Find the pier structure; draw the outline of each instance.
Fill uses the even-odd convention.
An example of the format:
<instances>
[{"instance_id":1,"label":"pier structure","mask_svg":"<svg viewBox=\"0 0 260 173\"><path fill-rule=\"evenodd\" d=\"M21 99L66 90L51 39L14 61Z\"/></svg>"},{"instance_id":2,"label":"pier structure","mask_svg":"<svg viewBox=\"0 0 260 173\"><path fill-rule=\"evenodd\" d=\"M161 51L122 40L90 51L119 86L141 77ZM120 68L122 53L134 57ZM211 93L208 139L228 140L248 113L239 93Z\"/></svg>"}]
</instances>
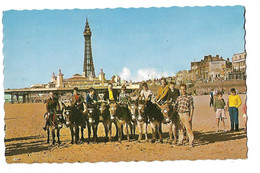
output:
<instances>
[{"instance_id":1,"label":"pier structure","mask_svg":"<svg viewBox=\"0 0 260 173\"><path fill-rule=\"evenodd\" d=\"M15 103L15 99L19 104L19 98L22 97L22 103L33 103L33 97L31 96L38 94L38 95L43 94L48 94L51 92L60 97L66 95L67 93L71 93L72 95L74 88L24 88L22 89L5 89L4 92L5 95L10 95L11 97L10 103ZM139 90L139 85L135 85L127 87L127 92L131 93L137 90ZM105 92L106 89L107 91L107 87L96 87L95 90L96 94L101 94ZM89 88L79 88L79 93L88 93ZM119 90L122 88L119 86L115 86L114 89Z\"/></svg>"}]
</instances>

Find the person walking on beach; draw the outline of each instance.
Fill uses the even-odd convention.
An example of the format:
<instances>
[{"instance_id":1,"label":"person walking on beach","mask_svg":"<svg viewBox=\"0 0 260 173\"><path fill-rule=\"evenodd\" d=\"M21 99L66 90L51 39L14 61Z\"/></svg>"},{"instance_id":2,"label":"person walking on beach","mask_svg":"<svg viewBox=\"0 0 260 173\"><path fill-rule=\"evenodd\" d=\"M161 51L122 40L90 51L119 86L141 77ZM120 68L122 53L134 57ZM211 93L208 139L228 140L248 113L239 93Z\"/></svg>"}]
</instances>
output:
<instances>
[{"instance_id":1,"label":"person walking on beach","mask_svg":"<svg viewBox=\"0 0 260 173\"><path fill-rule=\"evenodd\" d=\"M50 114L54 114L58 111L60 111L60 105L58 101L58 98L55 97L53 92L50 92L49 94L49 98L47 100L46 105L46 109L47 113L44 116L44 124L43 129L46 130L47 126L47 122L49 118Z\"/></svg>"},{"instance_id":2,"label":"person walking on beach","mask_svg":"<svg viewBox=\"0 0 260 173\"><path fill-rule=\"evenodd\" d=\"M244 112L243 117L245 122L244 127L245 125L244 131L247 131L247 107L246 102L243 106L243 114Z\"/></svg>"},{"instance_id":3,"label":"person walking on beach","mask_svg":"<svg viewBox=\"0 0 260 173\"><path fill-rule=\"evenodd\" d=\"M188 95L187 94L186 89L186 85L181 83L180 88L181 95L177 98L175 106L176 106L178 114L179 114L180 121L179 140L178 144L180 145L183 143L184 133L184 126L186 130L188 135L190 148L191 147L193 147L194 134L193 133L191 125L192 120L194 111L193 97Z\"/></svg>"},{"instance_id":4,"label":"person walking on beach","mask_svg":"<svg viewBox=\"0 0 260 173\"><path fill-rule=\"evenodd\" d=\"M238 116L239 114L238 109L241 104L242 104L240 96L236 94L236 92L235 88L233 88L230 90L231 94L228 99L228 105L227 103L228 107L230 116L231 126L231 130L229 131L235 131L233 130L238 131L239 129L239 125Z\"/></svg>"},{"instance_id":5,"label":"person walking on beach","mask_svg":"<svg viewBox=\"0 0 260 173\"><path fill-rule=\"evenodd\" d=\"M217 124L217 128L216 132L220 131L219 130L219 122L221 121L223 122L223 126L225 132L226 131L225 126L225 118L226 120L225 112L224 108L226 104L225 103L224 99L222 98L222 94L220 91L217 95L217 97L214 102L214 110L216 113Z\"/></svg>"},{"instance_id":6,"label":"person walking on beach","mask_svg":"<svg viewBox=\"0 0 260 173\"><path fill-rule=\"evenodd\" d=\"M210 92L210 107L213 106L214 97L213 92L213 88Z\"/></svg>"}]
</instances>

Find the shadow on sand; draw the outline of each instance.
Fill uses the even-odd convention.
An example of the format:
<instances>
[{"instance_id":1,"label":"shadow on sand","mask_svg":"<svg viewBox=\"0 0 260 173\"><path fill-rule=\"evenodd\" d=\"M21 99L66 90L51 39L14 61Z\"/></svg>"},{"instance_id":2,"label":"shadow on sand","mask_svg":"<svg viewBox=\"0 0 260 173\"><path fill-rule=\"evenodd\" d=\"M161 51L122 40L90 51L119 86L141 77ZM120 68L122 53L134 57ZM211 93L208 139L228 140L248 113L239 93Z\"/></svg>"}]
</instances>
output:
<instances>
[{"instance_id":1,"label":"shadow on sand","mask_svg":"<svg viewBox=\"0 0 260 173\"><path fill-rule=\"evenodd\" d=\"M6 149L5 152L5 156L12 156L22 154L30 154L30 153L46 151L50 150L58 146L60 148L70 147L70 140L65 140L65 141L61 139L61 145L56 144L56 145L47 144L46 141L46 137L44 136L28 136L30 137L13 138L9 139L5 139L5 145ZM213 131L205 132L201 132L195 131L194 133L195 139L195 143L197 146L200 145L206 145L217 142L221 142L235 140L242 139L247 137L246 132L242 131L236 132L220 132L216 133ZM165 132L162 135L165 143L167 140L168 142L169 136L168 132ZM105 141L105 137L99 137L98 139L98 143L104 143ZM85 139L79 144L83 144L88 142L88 139L85 135ZM134 139L131 139L131 141L136 140L138 139L138 135L135 135ZM148 134L149 141L152 137L152 134ZM118 140L114 137L113 136L113 141L117 141ZM93 143L93 138L91 138L90 142ZM124 141L126 138L126 136L124 136ZM143 138L144 140L144 135Z\"/></svg>"}]
</instances>

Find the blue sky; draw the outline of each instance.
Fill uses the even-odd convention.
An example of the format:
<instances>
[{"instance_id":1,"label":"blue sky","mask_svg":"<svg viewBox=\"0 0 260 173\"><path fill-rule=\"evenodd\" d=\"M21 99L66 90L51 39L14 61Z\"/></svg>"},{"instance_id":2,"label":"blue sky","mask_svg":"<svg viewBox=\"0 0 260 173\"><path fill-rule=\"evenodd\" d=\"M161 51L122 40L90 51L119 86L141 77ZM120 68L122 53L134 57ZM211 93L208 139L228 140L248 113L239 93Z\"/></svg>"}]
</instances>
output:
<instances>
[{"instance_id":1,"label":"blue sky","mask_svg":"<svg viewBox=\"0 0 260 173\"><path fill-rule=\"evenodd\" d=\"M65 78L69 78L76 73L82 74L83 70L84 52L84 40L83 33L87 16L92 32L92 50L96 73L97 75L103 67L107 79L110 79L113 74L119 75L125 79L140 80L152 74L158 78L162 73L164 76L172 75L180 70L186 69L190 69L190 62L196 59L196 61L201 60L206 55L221 55L224 59L231 58L233 54L243 52L244 50L244 8L241 6L230 6L228 7L182 7L160 8L130 8L79 10L40 10L6 11L3 16L4 50L4 88L17 88L30 87L32 84L49 82L53 71L57 74L60 67Z\"/></svg>"}]
</instances>

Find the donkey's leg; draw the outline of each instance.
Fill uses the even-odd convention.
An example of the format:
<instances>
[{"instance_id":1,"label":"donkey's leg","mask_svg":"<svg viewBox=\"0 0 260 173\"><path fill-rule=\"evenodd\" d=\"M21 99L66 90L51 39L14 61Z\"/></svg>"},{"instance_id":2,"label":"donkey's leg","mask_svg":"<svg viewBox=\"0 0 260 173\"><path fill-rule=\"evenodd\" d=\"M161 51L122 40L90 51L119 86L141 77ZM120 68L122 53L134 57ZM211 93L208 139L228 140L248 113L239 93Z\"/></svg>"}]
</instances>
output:
<instances>
[{"instance_id":1,"label":"donkey's leg","mask_svg":"<svg viewBox=\"0 0 260 173\"><path fill-rule=\"evenodd\" d=\"M122 130L123 132L122 125L118 122L117 121L118 133L118 141L121 142L122 138Z\"/></svg>"},{"instance_id":2,"label":"donkey's leg","mask_svg":"<svg viewBox=\"0 0 260 173\"><path fill-rule=\"evenodd\" d=\"M126 128L127 138L128 142L130 142L130 138L128 126L128 123L125 123ZM123 131L123 130L122 129L122 131Z\"/></svg>"},{"instance_id":3,"label":"donkey's leg","mask_svg":"<svg viewBox=\"0 0 260 173\"><path fill-rule=\"evenodd\" d=\"M148 124L146 123L144 123L145 135L145 139L148 143L148 132L147 128Z\"/></svg>"},{"instance_id":4,"label":"donkey's leg","mask_svg":"<svg viewBox=\"0 0 260 173\"><path fill-rule=\"evenodd\" d=\"M163 143L162 132L162 123L160 121L158 125L159 138L161 143Z\"/></svg>"},{"instance_id":5,"label":"donkey's leg","mask_svg":"<svg viewBox=\"0 0 260 173\"><path fill-rule=\"evenodd\" d=\"M58 144L60 145L61 144L60 139L60 129L58 127L57 132Z\"/></svg>"},{"instance_id":6,"label":"donkey's leg","mask_svg":"<svg viewBox=\"0 0 260 173\"><path fill-rule=\"evenodd\" d=\"M109 123L108 126L109 140L111 143L112 139L111 137L112 133L112 123Z\"/></svg>"},{"instance_id":7,"label":"donkey's leg","mask_svg":"<svg viewBox=\"0 0 260 173\"><path fill-rule=\"evenodd\" d=\"M167 125L170 127L168 127L169 129L169 139L170 137L169 142L171 144L173 140L173 135L172 128L173 124L171 123Z\"/></svg>"},{"instance_id":8,"label":"donkey's leg","mask_svg":"<svg viewBox=\"0 0 260 173\"><path fill-rule=\"evenodd\" d=\"M139 122L138 121L139 134L138 142L139 140L139 143L141 139L142 141L142 130L143 132L142 127L143 125Z\"/></svg>"},{"instance_id":9,"label":"donkey's leg","mask_svg":"<svg viewBox=\"0 0 260 173\"><path fill-rule=\"evenodd\" d=\"M70 127L71 135L71 144L75 143L74 142L74 131L73 127Z\"/></svg>"},{"instance_id":10,"label":"donkey's leg","mask_svg":"<svg viewBox=\"0 0 260 173\"><path fill-rule=\"evenodd\" d=\"M94 142L98 143L97 138L97 125L95 124L92 126L93 130L93 141L96 141Z\"/></svg>"},{"instance_id":11,"label":"donkey's leg","mask_svg":"<svg viewBox=\"0 0 260 173\"><path fill-rule=\"evenodd\" d=\"M78 144L79 140L79 126L76 126L75 129L75 143Z\"/></svg>"},{"instance_id":12,"label":"donkey's leg","mask_svg":"<svg viewBox=\"0 0 260 173\"><path fill-rule=\"evenodd\" d=\"M82 125L81 128L81 141L84 141L84 129Z\"/></svg>"},{"instance_id":13,"label":"donkey's leg","mask_svg":"<svg viewBox=\"0 0 260 173\"><path fill-rule=\"evenodd\" d=\"M173 143L176 144L177 142L177 128L176 123L173 123L172 126L173 133L174 139Z\"/></svg>"},{"instance_id":14,"label":"donkey's leg","mask_svg":"<svg viewBox=\"0 0 260 173\"><path fill-rule=\"evenodd\" d=\"M47 128L47 143L49 143L50 139L50 131L48 126Z\"/></svg>"},{"instance_id":15,"label":"donkey's leg","mask_svg":"<svg viewBox=\"0 0 260 173\"><path fill-rule=\"evenodd\" d=\"M152 138L151 142L154 143L156 139L156 124L151 122L150 125L151 123L152 131Z\"/></svg>"},{"instance_id":16,"label":"donkey's leg","mask_svg":"<svg viewBox=\"0 0 260 173\"><path fill-rule=\"evenodd\" d=\"M105 131L105 144L107 142L108 134L108 124L104 122L103 124Z\"/></svg>"},{"instance_id":17,"label":"donkey's leg","mask_svg":"<svg viewBox=\"0 0 260 173\"><path fill-rule=\"evenodd\" d=\"M89 124L87 125L88 131L88 143L90 143L91 131L91 125Z\"/></svg>"},{"instance_id":18,"label":"donkey's leg","mask_svg":"<svg viewBox=\"0 0 260 173\"><path fill-rule=\"evenodd\" d=\"M55 143L55 128L53 127L51 131L53 140L52 144L54 145Z\"/></svg>"}]
</instances>

